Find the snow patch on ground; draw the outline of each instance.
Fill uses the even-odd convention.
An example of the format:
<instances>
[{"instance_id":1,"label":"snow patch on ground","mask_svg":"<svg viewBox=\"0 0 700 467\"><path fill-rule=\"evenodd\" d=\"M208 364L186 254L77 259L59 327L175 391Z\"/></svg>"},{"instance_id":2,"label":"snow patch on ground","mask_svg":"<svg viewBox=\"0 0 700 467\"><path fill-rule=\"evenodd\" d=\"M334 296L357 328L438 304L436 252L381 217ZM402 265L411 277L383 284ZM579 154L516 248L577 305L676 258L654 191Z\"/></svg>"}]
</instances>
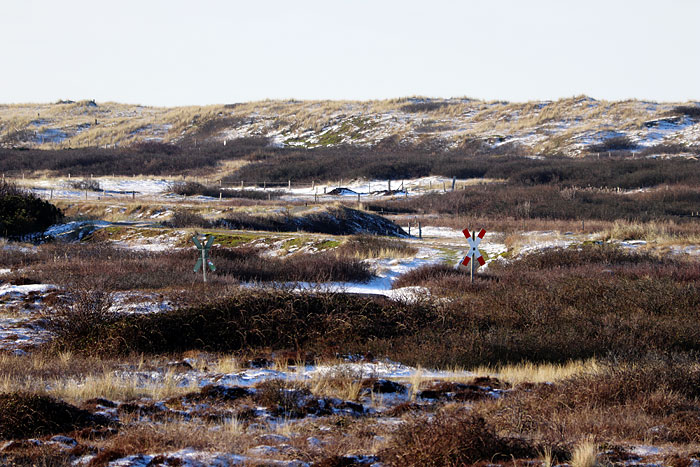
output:
<instances>
[{"instance_id":1,"label":"snow patch on ground","mask_svg":"<svg viewBox=\"0 0 700 467\"><path fill-rule=\"evenodd\" d=\"M429 293L427 289L420 287L411 287L392 289L392 283L401 275L411 270L427 264L435 264L440 262L440 258L408 258L406 259L377 259L365 260L373 265L377 277L365 283L351 282L340 282L318 283L301 282L294 284L296 290L309 290L340 293L366 294L373 295L383 295L393 299L413 301Z\"/></svg>"},{"instance_id":2,"label":"snow patch on ground","mask_svg":"<svg viewBox=\"0 0 700 467\"><path fill-rule=\"evenodd\" d=\"M143 314L167 311L174 309L174 305L169 301L165 300L163 296L155 293L123 292L115 292L112 296L113 303L110 308L110 312L132 314Z\"/></svg>"},{"instance_id":3,"label":"snow patch on ground","mask_svg":"<svg viewBox=\"0 0 700 467\"><path fill-rule=\"evenodd\" d=\"M700 256L700 245L681 246L677 245L672 245L670 248L670 252L675 255L683 254L693 256Z\"/></svg>"},{"instance_id":4,"label":"snow patch on ground","mask_svg":"<svg viewBox=\"0 0 700 467\"><path fill-rule=\"evenodd\" d=\"M213 384L233 387L235 386L252 387L264 381L280 379L290 381L306 381L322 377L328 377L346 375L351 375L355 378L375 378L395 380L409 380L415 377L426 379L455 378L468 378L476 375L470 371L448 371L416 368L386 359L379 361L346 361L338 363L313 365L291 366L286 370L269 367L261 368L246 368L228 373L209 373L192 370L188 372L170 375L157 371L127 371L119 372L119 377L125 380L136 380L138 387L152 386L163 383L170 378L174 379L177 387L202 387Z\"/></svg>"},{"instance_id":5,"label":"snow patch on ground","mask_svg":"<svg viewBox=\"0 0 700 467\"><path fill-rule=\"evenodd\" d=\"M46 284L13 285L9 284L0 285L0 298L10 295L17 297L26 295L30 293L42 293L56 288L54 285Z\"/></svg>"},{"instance_id":6,"label":"snow patch on ground","mask_svg":"<svg viewBox=\"0 0 700 467\"><path fill-rule=\"evenodd\" d=\"M172 464L168 463L162 465L178 465L184 467L232 466L233 465L264 465L284 467L306 467L310 464L296 460L274 460L245 456L231 453L211 452L198 451L193 448L187 448L179 451L154 455L140 454L130 456L112 461L107 465L111 467L147 467L153 465L153 460L157 457L176 460L177 463ZM265 452L259 452L258 454L265 454ZM252 453L257 454L254 450Z\"/></svg>"},{"instance_id":7,"label":"snow patch on ground","mask_svg":"<svg viewBox=\"0 0 700 467\"><path fill-rule=\"evenodd\" d=\"M661 454L662 450L658 447L646 445L633 446L632 453L640 457L645 457L657 455Z\"/></svg>"},{"instance_id":8,"label":"snow patch on ground","mask_svg":"<svg viewBox=\"0 0 700 467\"><path fill-rule=\"evenodd\" d=\"M78 240L100 228L108 226L112 224L106 221L87 220L85 221L76 221L63 224L56 224L48 228L44 233L45 236L55 237L58 238L76 235Z\"/></svg>"},{"instance_id":9,"label":"snow patch on ground","mask_svg":"<svg viewBox=\"0 0 700 467\"><path fill-rule=\"evenodd\" d=\"M174 182L164 179L119 178L106 177L90 178L90 181L99 185L99 191L87 191L88 199L122 197L129 196L154 196L164 194L170 190ZM72 184L83 179L81 178L73 179L49 179L32 181L32 190L39 196L46 198L51 197L73 199L85 199L86 191L74 188Z\"/></svg>"},{"instance_id":10,"label":"snow patch on ground","mask_svg":"<svg viewBox=\"0 0 700 467\"><path fill-rule=\"evenodd\" d=\"M423 226L422 229L422 236L425 238L465 238L461 230L446 227L430 226Z\"/></svg>"},{"instance_id":11,"label":"snow patch on ground","mask_svg":"<svg viewBox=\"0 0 700 467\"><path fill-rule=\"evenodd\" d=\"M566 248L578 242L573 238L560 238L556 232L550 231L534 231L532 232L528 232L524 235L527 240L524 246L520 250L520 254L527 254L551 248Z\"/></svg>"}]
</instances>

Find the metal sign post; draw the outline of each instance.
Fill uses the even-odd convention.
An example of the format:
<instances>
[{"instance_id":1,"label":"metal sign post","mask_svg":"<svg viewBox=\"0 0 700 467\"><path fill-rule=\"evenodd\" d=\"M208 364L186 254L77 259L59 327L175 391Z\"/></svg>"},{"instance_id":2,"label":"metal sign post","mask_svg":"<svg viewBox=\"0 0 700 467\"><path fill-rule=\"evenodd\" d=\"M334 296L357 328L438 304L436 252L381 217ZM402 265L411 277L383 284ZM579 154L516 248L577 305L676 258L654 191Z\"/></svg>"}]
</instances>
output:
<instances>
[{"instance_id":1,"label":"metal sign post","mask_svg":"<svg viewBox=\"0 0 700 467\"><path fill-rule=\"evenodd\" d=\"M207 266L213 273L216 269L214 265L209 258L209 252L214 241L214 236L207 235L205 238L206 242L203 246L196 235L192 236L192 240L200 252L201 255L193 269L196 273L201 267L203 274L203 280L206 284L207 280L206 274Z\"/></svg>"},{"instance_id":2,"label":"metal sign post","mask_svg":"<svg viewBox=\"0 0 700 467\"><path fill-rule=\"evenodd\" d=\"M467 267L471 261L471 282L474 283L475 263L477 260L482 267L486 263L478 248L481 241L485 235L486 232L483 228L477 235L475 231L470 233L469 229L464 229L463 232L471 249L464 258L461 264Z\"/></svg>"}]
</instances>

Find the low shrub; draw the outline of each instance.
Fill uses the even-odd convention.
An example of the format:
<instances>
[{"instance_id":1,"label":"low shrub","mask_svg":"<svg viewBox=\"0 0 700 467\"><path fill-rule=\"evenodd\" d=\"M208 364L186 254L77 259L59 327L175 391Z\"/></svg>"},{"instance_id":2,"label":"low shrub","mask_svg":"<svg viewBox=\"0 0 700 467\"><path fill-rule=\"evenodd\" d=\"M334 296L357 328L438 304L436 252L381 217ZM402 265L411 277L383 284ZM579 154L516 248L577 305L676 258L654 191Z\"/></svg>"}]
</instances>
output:
<instances>
[{"instance_id":1,"label":"low shrub","mask_svg":"<svg viewBox=\"0 0 700 467\"><path fill-rule=\"evenodd\" d=\"M463 281L464 277L464 272L459 270L453 266L445 264L432 264L422 266L411 270L398 277L392 284L392 288L400 288L410 286L427 286L431 283L448 280L455 277L458 281Z\"/></svg>"},{"instance_id":2,"label":"low shrub","mask_svg":"<svg viewBox=\"0 0 700 467\"><path fill-rule=\"evenodd\" d=\"M303 417L305 414L302 407L307 398L311 394L308 388L301 384L296 384L280 379L274 379L260 382L256 387L254 399L256 403L269 409L277 416L282 416L286 418L292 418Z\"/></svg>"},{"instance_id":3,"label":"low shrub","mask_svg":"<svg viewBox=\"0 0 700 467\"><path fill-rule=\"evenodd\" d=\"M358 259L338 255L331 251L312 254L298 254L280 258L263 257L260 250L253 248L237 248L233 249L214 249L211 256L217 267L217 273L223 275L229 275L243 281L277 281L294 282L298 281L321 282L337 281L362 282L369 280L373 275L367 264Z\"/></svg>"},{"instance_id":4,"label":"low shrub","mask_svg":"<svg viewBox=\"0 0 700 467\"><path fill-rule=\"evenodd\" d=\"M156 141L143 141L131 145L131 149L137 152L148 154L163 154L171 156L181 153L181 148L175 144Z\"/></svg>"},{"instance_id":5,"label":"low shrub","mask_svg":"<svg viewBox=\"0 0 700 467\"><path fill-rule=\"evenodd\" d=\"M324 280L356 273L344 271L334 251L315 255L293 255L285 259L263 258L253 249L227 249L211 253L218 270L208 285L229 295L211 303L188 307L184 300L181 310L104 320L104 325L94 324L101 337L94 339L72 338L69 331L55 345L61 349L109 352L165 352L195 349L230 351L270 348L317 352L373 353L412 365L434 366L469 366L506 364L523 360L558 363L613 354L640 355L663 351L685 353L700 352L700 328L696 327L695 310L700 309L700 267L697 263L674 260L656 261L652 256L612 251L594 244L581 250L552 250L532 254L505 264L490 263L488 277L478 274L472 285L467 274L438 266L415 271L398 285L426 285L432 292L418 303L403 303L339 294L240 289L225 290L225 278L233 275L250 280L275 280L306 275ZM116 282L137 289L145 281L194 286L200 277L191 272L194 252L183 251L173 274L162 274L163 267L143 263L142 255L117 260L119 267L137 268ZM96 264L91 260L80 266L64 267L74 275L77 269L86 278L94 278ZM105 261L96 267L114 274L115 264ZM46 273L53 280L60 274ZM162 259L176 261L169 254Z\"/></svg>"},{"instance_id":6,"label":"low shrub","mask_svg":"<svg viewBox=\"0 0 700 467\"><path fill-rule=\"evenodd\" d=\"M588 146L589 151L594 152L601 152L614 151L635 149L638 146L627 136L617 136L608 138L600 143Z\"/></svg>"},{"instance_id":7,"label":"low shrub","mask_svg":"<svg viewBox=\"0 0 700 467\"><path fill-rule=\"evenodd\" d=\"M82 287L74 290L65 300L61 301L49 311L43 313L43 322L46 328L54 333L56 343L71 341L70 347L87 348L92 346L103 336L106 327L116 320L116 314L110 310L113 303L111 294L101 289Z\"/></svg>"},{"instance_id":8,"label":"low shrub","mask_svg":"<svg viewBox=\"0 0 700 467\"><path fill-rule=\"evenodd\" d=\"M540 185L543 181L539 177L564 177L560 173L534 174L522 173L528 177L537 177L538 181L532 186L494 185L475 186L447 193L434 193L401 199L367 203L366 207L369 211L414 214L425 214L436 213L467 217L476 212L483 216L520 219L625 221L631 222L670 221L687 223L693 220L691 213L697 212L700 201L700 190L690 186L678 186L633 193L620 193L615 190L570 187L565 189L554 185ZM631 186L646 186L660 183L664 176L651 170L635 172L628 177L638 177L635 182L630 179Z\"/></svg>"},{"instance_id":9,"label":"low shrub","mask_svg":"<svg viewBox=\"0 0 700 467\"><path fill-rule=\"evenodd\" d=\"M515 269L520 270L526 270L531 269L538 270L579 267L583 265L597 264L606 267L621 267L637 265L647 265L660 266L666 264L680 264L672 259L664 259L647 252L633 252L627 251L614 244L602 243L566 248L548 248L534 254L527 254L517 259L516 263L495 262L490 269L494 271Z\"/></svg>"},{"instance_id":10,"label":"low shrub","mask_svg":"<svg viewBox=\"0 0 700 467\"><path fill-rule=\"evenodd\" d=\"M106 331L101 339L76 348L76 342L67 331L61 334L60 340L51 345L82 352L119 353L145 352L150 353L175 352L196 349L220 351L234 351L260 348L283 349L314 349L324 352L347 344L364 342L368 339L397 337L417 328L418 323L431 320L429 310L419 311L420 305L408 306L377 299L330 293L297 293L285 291L241 289L233 295L212 303L162 313L120 316L117 320L98 325Z\"/></svg>"},{"instance_id":11,"label":"low shrub","mask_svg":"<svg viewBox=\"0 0 700 467\"><path fill-rule=\"evenodd\" d=\"M167 225L176 228L191 227L212 228L212 222L206 219L201 215L185 209L176 209L173 214L173 215L169 221L167 221Z\"/></svg>"},{"instance_id":12,"label":"low shrub","mask_svg":"<svg viewBox=\"0 0 700 467\"><path fill-rule=\"evenodd\" d=\"M252 215L245 213L236 213L217 221L216 225L231 229L242 229L261 230L279 232L288 232L301 231L334 235L373 234L403 237L407 236L403 229L391 221L379 215L349 208L342 206L328 208L322 211L314 212L300 216L282 215L262 216Z\"/></svg>"},{"instance_id":13,"label":"low shrub","mask_svg":"<svg viewBox=\"0 0 700 467\"><path fill-rule=\"evenodd\" d=\"M188 142L184 141L179 145L155 142L142 142L129 147L108 148L88 147L84 148L40 150L36 149L21 150L0 148L0 171L10 173L17 173L21 171L49 171L62 176L70 174L74 176L98 176L146 174L151 175L177 175L214 167L222 160L237 160L268 145L267 138L240 138L229 141L225 147L218 143L199 144L196 149L188 147Z\"/></svg>"},{"instance_id":14,"label":"low shrub","mask_svg":"<svg viewBox=\"0 0 700 467\"><path fill-rule=\"evenodd\" d=\"M683 105L681 106L675 106L670 112L670 114L675 115L687 116L692 119L696 120L700 119L700 106L694 105Z\"/></svg>"},{"instance_id":15,"label":"low shrub","mask_svg":"<svg viewBox=\"0 0 700 467\"><path fill-rule=\"evenodd\" d=\"M105 417L97 416L71 405L48 396L26 393L15 393L0 393L0 440L19 439L69 432L86 427L100 425L105 425L109 422Z\"/></svg>"},{"instance_id":16,"label":"low shrub","mask_svg":"<svg viewBox=\"0 0 700 467\"><path fill-rule=\"evenodd\" d=\"M96 191L102 191L99 181L91 179L82 179L84 180L79 180L71 182L70 185L73 189L81 190Z\"/></svg>"},{"instance_id":17,"label":"low shrub","mask_svg":"<svg viewBox=\"0 0 700 467\"><path fill-rule=\"evenodd\" d=\"M32 270L22 274L29 280L39 283L50 283L69 288L80 287L100 281L104 282L105 290L159 290L177 288L194 288L201 280L201 273L195 274L192 269L198 257L195 249L180 249L164 252L149 252L129 250L98 243L68 244L61 242L42 245L35 254L5 252L0 249L0 259L7 257L14 264L32 264ZM364 282L374 276L370 267L360 259L337 255L331 251L313 254L300 253L286 257L264 257L261 249L244 247L231 248L215 247L211 251L211 258L217 268L216 272L208 275L208 283L222 290L241 281L313 282L332 281Z\"/></svg>"},{"instance_id":18,"label":"low shrub","mask_svg":"<svg viewBox=\"0 0 700 467\"><path fill-rule=\"evenodd\" d=\"M607 441L611 439L645 439L651 442L698 442L700 438L700 406L698 402L700 375L695 356L657 354L629 360L628 356L622 356L602 364L597 372L577 375L559 383L533 386L524 390L517 390L500 400L485 402L475 410L501 431L547 440L575 439L590 435Z\"/></svg>"},{"instance_id":19,"label":"low shrub","mask_svg":"<svg viewBox=\"0 0 700 467\"><path fill-rule=\"evenodd\" d=\"M458 412L440 413L430 418L423 416L414 417L406 423L400 425L398 429L391 437L388 447L379 456L387 465L398 466L450 466L471 465L480 462L510 462L516 459L534 458L538 456L537 450L521 439L500 437L484 418L463 410Z\"/></svg>"},{"instance_id":20,"label":"low shrub","mask_svg":"<svg viewBox=\"0 0 700 467\"><path fill-rule=\"evenodd\" d=\"M425 101L427 102L415 102L403 105L401 108L402 111L410 113L429 112L436 111L450 104L446 102Z\"/></svg>"},{"instance_id":21,"label":"low shrub","mask_svg":"<svg viewBox=\"0 0 700 467\"><path fill-rule=\"evenodd\" d=\"M63 215L61 211L53 205L3 179L0 183L0 236L15 238L34 233L43 231L51 225L62 219Z\"/></svg>"},{"instance_id":22,"label":"low shrub","mask_svg":"<svg viewBox=\"0 0 700 467\"><path fill-rule=\"evenodd\" d=\"M684 144L674 143L661 143L655 145L646 147L640 151L640 156L649 156L665 154L679 154L683 153L700 154L700 146L696 145L689 146Z\"/></svg>"},{"instance_id":23,"label":"low shrub","mask_svg":"<svg viewBox=\"0 0 700 467\"><path fill-rule=\"evenodd\" d=\"M364 234L366 235L357 235L352 237L335 250L337 254L348 256L354 256L363 258L392 257L412 256L416 254L418 249L405 242L399 240Z\"/></svg>"},{"instance_id":24,"label":"low shrub","mask_svg":"<svg viewBox=\"0 0 700 467\"><path fill-rule=\"evenodd\" d=\"M220 197L225 198L241 198L257 200L276 199L280 198L285 192L277 190L267 190L263 191L257 190L246 190L226 189L216 186L208 186L195 182L191 182L175 183L172 188L173 193L184 196L193 196L198 195L212 197L216 198Z\"/></svg>"}]
</instances>

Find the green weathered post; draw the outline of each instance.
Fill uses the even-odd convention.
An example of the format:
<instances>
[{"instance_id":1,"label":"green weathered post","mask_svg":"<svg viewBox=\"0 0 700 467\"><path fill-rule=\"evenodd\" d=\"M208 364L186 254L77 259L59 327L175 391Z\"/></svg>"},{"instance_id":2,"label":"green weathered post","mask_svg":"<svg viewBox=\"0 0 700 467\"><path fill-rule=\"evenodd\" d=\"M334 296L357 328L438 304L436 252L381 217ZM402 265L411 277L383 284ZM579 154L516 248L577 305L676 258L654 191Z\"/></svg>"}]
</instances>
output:
<instances>
[{"instance_id":1,"label":"green weathered post","mask_svg":"<svg viewBox=\"0 0 700 467\"><path fill-rule=\"evenodd\" d=\"M213 273L216 269L214 265L209 259L209 252L214 241L214 235L206 235L206 242L203 246L197 237L197 235L192 236L192 240L200 252L200 257L194 267L194 272L197 272L201 267L203 274L203 280L206 284L206 270L208 266Z\"/></svg>"}]
</instances>

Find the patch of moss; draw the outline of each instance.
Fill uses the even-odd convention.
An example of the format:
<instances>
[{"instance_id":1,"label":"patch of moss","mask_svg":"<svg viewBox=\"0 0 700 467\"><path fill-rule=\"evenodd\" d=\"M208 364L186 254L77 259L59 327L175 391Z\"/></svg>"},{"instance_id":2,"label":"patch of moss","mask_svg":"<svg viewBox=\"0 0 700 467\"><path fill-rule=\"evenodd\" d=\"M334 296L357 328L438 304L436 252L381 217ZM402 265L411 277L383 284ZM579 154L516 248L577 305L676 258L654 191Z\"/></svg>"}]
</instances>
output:
<instances>
[{"instance_id":1,"label":"patch of moss","mask_svg":"<svg viewBox=\"0 0 700 467\"><path fill-rule=\"evenodd\" d=\"M449 262L450 259L463 254L462 250L458 251L456 249L445 247L438 247L437 249L439 253L438 256L442 257L443 258L447 258Z\"/></svg>"},{"instance_id":2,"label":"patch of moss","mask_svg":"<svg viewBox=\"0 0 700 467\"><path fill-rule=\"evenodd\" d=\"M96 243L109 240L110 241L114 241L122 239L127 233L128 228L123 226L110 226L102 228L96 230L83 238L84 241Z\"/></svg>"},{"instance_id":3,"label":"patch of moss","mask_svg":"<svg viewBox=\"0 0 700 467\"><path fill-rule=\"evenodd\" d=\"M319 250L324 250L336 248L342 243L340 241L327 239L315 244L315 247Z\"/></svg>"},{"instance_id":4,"label":"patch of moss","mask_svg":"<svg viewBox=\"0 0 700 467\"><path fill-rule=\"evenodd\" d=\"M304 138L300 137L296 137L294 138L290 138L286 140L285 139L285 143L290 144L292 144L296 146L300 146L305 148L309 148L311 146L309 142Z\"/></svg>"},{"instance_id":5,"label":"patch of moss","mask_svg":"<svg viewBox=\"0 0 700 467\"><path fill-rule=\"evenodd\" d=\"M243 245L251 242L261 237L260 236L247 234L227 234L211 232L204 232L205 235L213 235L215 239L214 243L222 246L223 247L235 247ZM191 235L187 239L187 243L191 243Z\"/></svg>"},{"instance_id":6,"label":"patch of moss","mask_svg":"<svg viewBox=\"0 0 700 467\"><path fill-rule=\"evenodd\" d=\"M502 252L497 256L500 258L508 259L512 257L513 257L513 253L511 250L507 250L503 252Z\"/></svg>"},{"instance_id":7,"label":"patch of moss","mask_svg":"<svg viewBox=\"0 0 700 467\"><path fill-rule=\"evenodd\" d=\"M318 140L317 145L322 146L336 145L342 143L343 139L343 134L341 130L336 131L329 131L319 136Z\"/></svg>"},{"instance_id":8,"label":"patch of moss","mask_svg":"<svg viewBox=\"0 0 700 467\"><path fill-rule=\"evenodd\" d=\"M133 233L138 233L139 236L146 238L150 238L157 237L167 232L167 230L163 228L140 228L138 229L132 229Z\"/></svg>"},{"instance_id":9,"label":"patch of moss","mask_svg":"<svg viewBox=\"0 0 700 467\"><path fill-rule=\"evenodd\" d=\"M295 237L287 240L282 244L282 249L287 250L294 248L299 248L309 243L309 239L306 237Z\"/></svg>"}]
</instances>

